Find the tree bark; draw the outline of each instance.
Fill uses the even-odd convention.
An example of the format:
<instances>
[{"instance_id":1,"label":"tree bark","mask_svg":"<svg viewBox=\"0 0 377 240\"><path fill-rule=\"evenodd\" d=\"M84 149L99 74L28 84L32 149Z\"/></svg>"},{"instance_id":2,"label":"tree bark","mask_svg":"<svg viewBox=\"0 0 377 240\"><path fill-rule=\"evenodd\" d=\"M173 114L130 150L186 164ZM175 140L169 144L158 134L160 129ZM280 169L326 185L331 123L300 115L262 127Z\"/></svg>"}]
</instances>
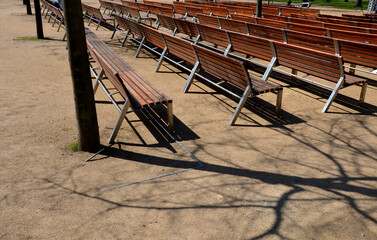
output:
<instances>
[{"instance_id":1,"label":"tree bark","mask_svg":"<svg viewBox=\"0 0 377 240\"><path fill-rule=\"evenodd\" d=\"M74 95L76 111L76 116L78 128L78 146L80 151L95 151L99 146L99 137L98 124L92 86L86 42L83 20L81 0L63 0L65 24L67 37L68 51Z\"/></svg>"}]
</instances>

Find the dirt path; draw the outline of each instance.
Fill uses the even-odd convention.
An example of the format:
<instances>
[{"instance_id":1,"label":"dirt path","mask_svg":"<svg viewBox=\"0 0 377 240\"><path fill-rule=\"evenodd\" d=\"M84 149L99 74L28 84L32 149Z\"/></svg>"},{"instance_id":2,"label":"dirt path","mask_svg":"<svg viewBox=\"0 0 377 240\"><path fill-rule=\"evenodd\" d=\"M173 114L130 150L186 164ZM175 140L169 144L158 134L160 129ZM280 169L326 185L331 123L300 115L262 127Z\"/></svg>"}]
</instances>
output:
<instances>
[{"instance_id":1,"label":"dirt path","mask_svg":"<svg viewBox=\"0 0 377 240\"><path fill-rule=\"evenodd\" d=\"M138 59L132 58L137 47L129 41L124 48L119 48L120 34L110 41L111 31L101 28L96 33L132 66L174 100L174 110L177 126L177 137L204 164L202 168L109 191L102 191L107 188L195 166L194 162L177 144L170 142L146 120L140 121L138 116L132 113L123 124L117 140L121 142L89 162L84 162L91 154L64 150L66 146L76 140L76 125L72 89L65 42L61 41L64 33L58 32L44 19L44 32L52 40L28 41L15 39L35 35L34 16L27 16L21 0L0 2L0 117L0 239L356 239L377 239L377 85L375 81L368 88L365 106L357 106L358 86L343 90L327 114L320 113L329 92L315 93L319 89L309 87L305 90L274 79L272 81L286 86L283 97L283 116L280 120L273 116L274 95L270 94L248 101L235 127L228 127L228 121L238 103L197 81L188 95L181 92L188 75L165 63L158 74L153 72L158 59L144 50ZM102 143L106 144L117 116L115 108L108 103L103 93L99 90L97 108ZM96 1L85 1L97 6Z\"/></svg>"}]
</instances>

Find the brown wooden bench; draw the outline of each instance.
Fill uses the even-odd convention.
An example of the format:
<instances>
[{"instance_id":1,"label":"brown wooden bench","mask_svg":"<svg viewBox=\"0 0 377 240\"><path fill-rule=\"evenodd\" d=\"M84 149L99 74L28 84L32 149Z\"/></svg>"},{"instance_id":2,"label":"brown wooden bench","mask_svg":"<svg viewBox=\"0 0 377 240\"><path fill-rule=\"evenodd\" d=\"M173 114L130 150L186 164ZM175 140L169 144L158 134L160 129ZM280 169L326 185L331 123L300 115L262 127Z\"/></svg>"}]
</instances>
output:
<instances>
[{"instance_id":1,"label":"brown wooden bench","mask_svg":"<svg viewBox=\"0 0 377 240\"><path fill-rule=\"evenodd\" d=\"M101 13L99 9L96 8L83 3L82 4L83 11L84 13L84 17L89 17L88 26L90 25L92 21L96 21L98 23L96 29L96 31L102 22L106 22L110 20L113 21L113 25L115 26L114 19L113 17L110 17Z\"/></svg>"},{"instance_id":2,"label":"brown wooden bench","mask_svg":"<svg viewBox=\"0 0 377 240\"><path fill-rule=\"evenodd\" d=\"M246 22L242 21L241 21L230 19L219 18L221 29L233 31L243 33L248 34L248 30Z\"/></svg>"},{"instance_id":3,"label":"brown wooden bench","mask_svg":"<svg viewBox=\"0 0 377 240\"><path fill-rule=\"evenodd\" d=\"M327 112L330 106L338 93L340 89L348 86L361 84L362 85L360 97L360 103L364 102L367 85L367 79L357 77L345 74L343 64L343 58L340 56L297 46L289 44L274 42L274 49L277 60L274 65L273 70L284 74L293 76L298 79L329 89L332 91L322 111L323 112ZM299 76L295 73L289 73L278 68L279 65L290 68L295 70L335 84L335 86L326 85L314 80Z\"/></svg>"},{"instance_id":4,"label":"brown wooden bench","mask_svg":"<svg viewBox=\"0 0 377 240\"><path fill-rule=\"evenodd\" d=\"M115 16L115 17L117 24L115 28L114 29L113 33L111 37L112 40L116 32L117 31L121 29L125 31L125 35L121 43L121 47L123 47L130 32L130 28L127 23L127 20L124 18L120 16Z\"/></svg>"},{"instance_id":5,"label":"brown wooden bench","mask_svg":"<svg viewBox=\"0 0 377 240\"><path fill-rule=\"evenodd\" d=\"M177 2L173 2L174 13L180 15L184 18L186 18L187 15L187 11L185 6L181 4L177 4Z\"/></svg>"},{"instance_id":6,"label":"brown wooden bench","mask_svg":"<svg viewBox=\"0 0 377 240\"><path fill-rule=\"evenodd\" d=\"M211 16L202 14L198 14L197 17L199 21L200 24L207 25L219 28L221 28L221 25L218 17L216 16Z\"/></svg>"},{"instance_id":7,"label":"brown wooden bench","mask_svg":"<svg viewBox=\"0 0 377 240\"><path fill-rule=\"evenodd\" d=\"M103 88L105 92L120 112L120 114L109 140L109 143L113 143L124 119L129 107L131 107L135 110L150 108L156 105L162 104L167 105L167 111L168 115L167 126L169 131L172 132L174 128L173 117L172 100L163 93L143 77L121 58L90 30L86 28L86 36L88 49L90 54L101 68L98 73L92 71L96 77L96 81L94 87L94 91L96 91L99 85ZM125 101L122 107L120 108L110 93L108 89L102 81L105 75Z\"/></svg>"},{"instance_id":8,"label":"brown wooden bench","mask_svg":"<svg viewBox=\"0 0 377 240\"><path fill-rule=\"evenodd\" d=\"M187 16L192 18L194 20L196 20L197 16L197 14L203 14L203 12L202 8L194 7L192 7L186 6L187 15L186 14L186 18Z\"/></svg>"},{"instance_id":9,"label":"brown wooden bench","mask_svg":"<svg viewBox=\"0 0 377 240\"><path fill-rule=\"evenodd\" d=\"M210 79L202 77L206 81L219 88L231 95L240 99L236 109L229 123L230 126L234 125L248 97L253 97L263 93L272 92L277 93L276 114L280 114L282 98L282 87L264 81L252 75L249 75L246 69L243 61L240 61L230 57L219 54L202 47L195 45L193 45L197 59L199 63L199 68L209 74L210 74L220 80L216 82ZM242 93L238 94L222 86L223 82L227 83L240 89ZM188 91L196 74L191 74L184 88L184 92ZM194 69L191 71L198 71L198 69Z\"/></svg>"},{"instance_id":10,"label":"brown wooden bench","mask_svg":"<svg viewBox=\"0 0 377 240\"><path fill-rule=\"evenodd\" d=\"M227 18L230 16L230 15L227 8L214 6L212 6L210 7L211 11L211 15L216 16Z\"/></svg>"},{"instance_id":11,"label":"brown wooden bench","mask_svg":"<svg viewBox=\"0 0 377 240\"><path fill-rule=\"evenodd\" d=\"M99 0L100 5L100 9L101 8L103 9L103 13L101 14L105 14L106 12L107 10L108 12L110 17L111 15L112 17L113 11L114 13L113 2L101 0Z\"/></svg>"},{"instance_id":12,"label":"brown wooden bench","mask_svg":"<svg viewBox=\"0 0 377 240\"><path fill-rule=\"evenodd\" d=\"M159 29L162 27L170 30L174 36L176 29L177 29L176 24L173 18L173 17L161 14L156 14L158 20L158 24L156 28Z\"/></svg>"}]
</instances>

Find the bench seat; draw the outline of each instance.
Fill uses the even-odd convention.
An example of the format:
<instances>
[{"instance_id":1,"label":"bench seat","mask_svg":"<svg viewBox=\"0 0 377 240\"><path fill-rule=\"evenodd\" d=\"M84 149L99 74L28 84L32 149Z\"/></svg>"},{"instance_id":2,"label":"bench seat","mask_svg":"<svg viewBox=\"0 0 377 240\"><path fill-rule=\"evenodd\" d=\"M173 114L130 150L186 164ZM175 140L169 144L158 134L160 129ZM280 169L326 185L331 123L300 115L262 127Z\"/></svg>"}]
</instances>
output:
<instances>
[{"instance_id":1,"label":"bench seat","mask_svg":"<svg viewBox=\"0 0 377 240\"><path fill-rule=\"evenodd\" d=\"M135 110L146 108L161 104L167 105L168 117L167 125L170 132L173 131L173 123L172 100L148 81L122 59L111 49L96 35L91 30L85 29L88 49L90 54L101 69L97 74L92 67L91 72L95 75L96 79L94 90L95 93L99 85L104 89L110 99L121 113L108 143L113 143L122 122L123 121L128 108L131 107ZM102 82L103 74L107 77L119 93L125 100L125 102L122 109L120 109L116 102Z\"/></svg>"}]
</instances>

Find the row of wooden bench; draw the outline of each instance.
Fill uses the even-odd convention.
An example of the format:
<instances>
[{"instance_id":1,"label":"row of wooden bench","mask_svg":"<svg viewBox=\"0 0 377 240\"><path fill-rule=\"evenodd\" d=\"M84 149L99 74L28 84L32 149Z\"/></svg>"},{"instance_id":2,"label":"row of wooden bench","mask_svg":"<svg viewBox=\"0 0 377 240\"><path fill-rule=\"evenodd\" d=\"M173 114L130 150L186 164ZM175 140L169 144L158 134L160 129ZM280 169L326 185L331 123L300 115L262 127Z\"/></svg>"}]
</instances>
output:
<instances>
[{"instance_id":1,"label":"row of wooden bench","mask_svg":"<svg viewBox=\"0 0 377 240\"><path fill-rule=\"evenodd\" d=\"M377 65L377 46L374 45L327 37L323 36L318 36L292 30L275 28L276 27L263 26L256 24L242 22L229 19L199 15L199 19L200 23L218 28L216 36L218 35L216 44L227 48L229 41L226 30L228 30L273 40L300 46L343 56L345 62L350 63L351 67L345 66L350 69L353 74L355 69L365 72L371 73L371 72L355 67L358 65L370 68L375 69ZM183 23L187 26L185 27L181 26L183 21L166 16L158 15L160 25L170 30L174 33L178 31L182 31L186 28L191 30L186 33L194 38L198 38L200 34L199 26L203 28L200 24L196 25L187 21Z\"/></svg>"},{"instance_id":2,"label":"row of wooden bench","mask_svg":"<svg viewBox=\"0 0 377 240\"><path fill-rule=\"evenodd\" d=\"M261 80L266 83L272 71L284 73L297 79L303 80L330 89L332 92L325 105L322 111L326 112L340 89L344 87L356 84L361 84L362 86L360 97L360 102L364 101L368 80L346 74L344 71L343 58L340 56L293 45L234 32L226 31L208 26L194 23L180 19L173 19L176 23L175 36L179 33L193 37L193 32L197 32L198 35L194 43L180 38L175 37L176 45L169 47L167 39L169 35L152 28L128 19L116 17L118 22L124 22L122 27L128 34L132 33L139 44L139 48L135 56L138 56L140 50L143 46L156 53L162 56L156 68L157 71L168 51L169 52L181 59L192 65L189 76L184 91L188 90L194 77L198 75L197 71L201 64L195 60L199 58L194 54L196 50L190 51L191 45L196 45L200 44L199 39L226 48L226 50L220 52L220 55L227 56L238 59L245 63L250 62L259 65L258 61L252 61L246 58L241 58L237 55L230 54L229 49L250 56L267 61L266 69ZM297 72L313 76L323 80L335 83L335 86L329 86L297 74ZM283 66L294 70L291 74L277 67ZM151 44L161 49L159 51L147 46ZM219 77L225 78L229 75L223 70L223 77L219 73ZM213 55L219 49L212 49ZM216 86L221 87L218 83L212 83ZM213 63L213 67L216 68L216 63ZM243 107L241 101L239 106ZM201 44L208 48L208 45ZM206 79L202 75L201 79Z\"/></svg>"},{"instance_id":3,"label":"row of wooden bench","mask_svg":"<svg viewBox=\"0 0 377 240\"><path fill-rule=\"evenodd\" d=\"M320 27L295 23L287 23L279 21L273 21L267 20L263 18L257 18L247 19L241 18L240 20L230 19L226 19L214 16L202 15L198 15L201 23L206 24L212 25L223 29L225 25L230 24L233 26L237 26L238 31L247 32L248 26L263 25L263 27L274 27L280 29L284 29L307 33L319 36L325 36L333 38L346 40L368 44L377 45L377 34L365 33L348 31L336 29ZM227 22L227 24L221 24L221 22Z\"/></svg>"},{"instance_id":4,"label":"row of wooden bench","mask_svg":"<svg viewBox=\"0 0 377 240\"><path fill-rule=\"evenodd\" d=\"M112 21L113 23L113 25L115 25L114 18L103 14L101 12L98 8L82 3L83 16L88 18L89 19L88 23L88 27L90 25L92 21L98 22L97 23L97 25L96 30L101 24L102 23L107 23L105 22Z\"/></svg>"},{"instance_id":5,"label":"row of wooden bench","mask_svg":"<svg viewBox=\"0 0 377 240\"><path fill-rule=\"evenodd\" d=\"M52 27L53 26L54 26L57 21L59 24L57 30L58 33L60 29L63 25L64 27L64 15L61 9L59 9L51 4L51 3L45 0L41 0L41 7L42 17L44 13L44 16L45 20L47 16L49 16L48 21L49 23L52 17L53 19ZM64 40L66 35L64 35L63 40Z\"/></svg>"},{"instance_id":6,"label":"row of wooden bench","mask_svg":"<svg viewBox=\"0 0 377 240\"><path fill-rule=\"evenodd\" d=\"M293 17L289 17L273 15L265 14L264 17L266 19L271 19L283 22L293 23L318 27L322 27L331 29L335 29L349 31L377 34L377 24L363 23L358 26L354 25L354 23L347 21L346 22L346 23L336 21L332 21L332 19L323 19L323 21L306 19ZM252 20L252 17L248 19Z\"/></svg>"}]
</instances>

